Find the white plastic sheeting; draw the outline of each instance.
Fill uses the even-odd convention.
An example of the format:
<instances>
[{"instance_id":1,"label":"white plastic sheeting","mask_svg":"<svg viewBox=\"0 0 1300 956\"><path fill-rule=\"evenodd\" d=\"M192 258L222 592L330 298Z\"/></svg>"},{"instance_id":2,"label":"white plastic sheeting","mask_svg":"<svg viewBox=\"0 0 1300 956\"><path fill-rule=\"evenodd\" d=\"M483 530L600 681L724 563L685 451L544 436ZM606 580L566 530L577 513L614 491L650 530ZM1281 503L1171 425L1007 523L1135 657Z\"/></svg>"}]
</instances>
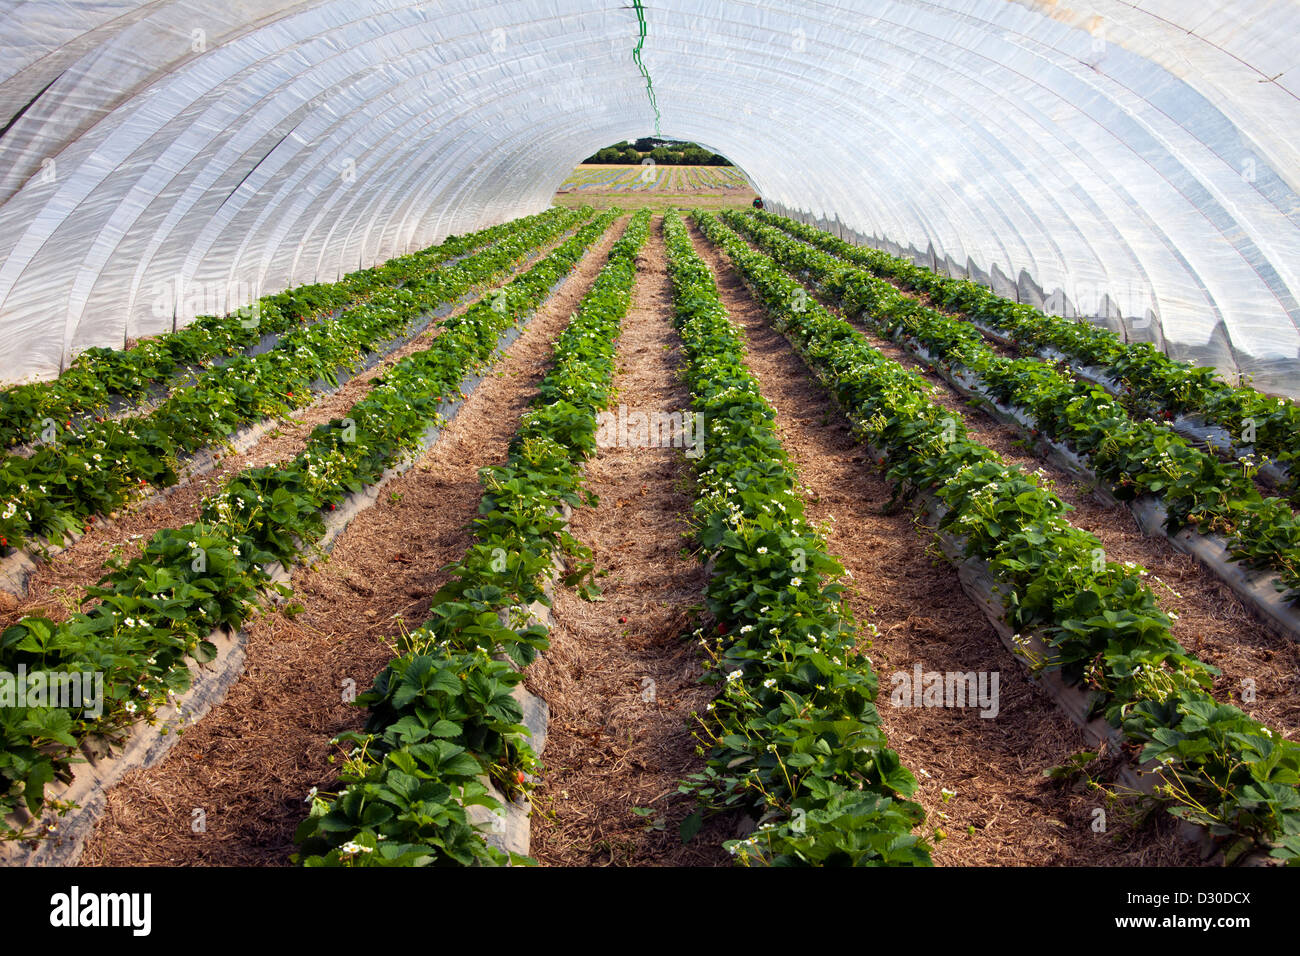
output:
<instances>
[{"instance_id":1,"label":"white plastic sheeting","mask_svg":"<svg viewBox=\"0 0 1300 956\"><path fill-rule=\"evenodd\" d=\"M647 0L643 61L652 80L663 134L695 140L736 160L772 206L1067 314L1083 314L1274 391L1300 396L1300 100L1300 5L1293 0L1044 2L1040 0ZM575 162L601 146L653 130L656 118L632 53L638 34L637 12L627 0L400 1L396 0L0 2L0 381L56 375L79 350L167 330L231 297L326 279L464 231L543 208Z\"/></svg>"}]
</instances>

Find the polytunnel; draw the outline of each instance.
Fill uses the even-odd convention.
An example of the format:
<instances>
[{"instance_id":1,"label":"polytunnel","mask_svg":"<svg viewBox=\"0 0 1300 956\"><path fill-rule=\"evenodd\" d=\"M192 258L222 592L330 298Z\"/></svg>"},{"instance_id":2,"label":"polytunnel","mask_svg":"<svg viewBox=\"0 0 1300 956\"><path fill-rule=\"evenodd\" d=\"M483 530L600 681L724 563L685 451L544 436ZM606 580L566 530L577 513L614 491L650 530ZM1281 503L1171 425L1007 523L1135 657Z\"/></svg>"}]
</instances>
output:
<instances>
[{"instance_id":1,"label":"polytunnel","mask_svg":"<svg viewBox=\"0 0 1300 956\"><path fill-rule=\"evenodd\" d=\"M502 0L0 0L0 872L58 927L192 935L192 888L168 869L237 868L243 895L295 933L322 920L285 922L285 867L854 867L969 868L964 893L1009 898L990 871L1068 873L1115 903L1091 910L1099 926L1249 927L1248 892L1192 867L1261 875L1299 862L1300 403L1300 177L1295 76L1300 0ZM151 868L122 893L30 873L72 866ZM1178 866L1178 892L1129 892L1097 873ZM922 900L910 883L876 877L876 909ZM382 915L428 936L429 915L398 904ZM274 872L275 892L246 892L258 871Z\"/></svg>"},{"instance_id":2,"label":"polytunnel","mask_svg":"<svg viewBox=\"0 0 1300 956\"><path fill-rule=\"evenodd\" d=\"M342 274L465 231L545 208L572 165L604 144L654 131L696 141L733 159L771 207L1065 315L1086 316L1269 391L1300 396L1300 227L1297 77L1300 6L1290 0L1178 3L1173 0L837 0L540 0L405 2L398 0L8 2L0 26L0 305L6 382L53 377L87 346L114 346L184 324L187 290L226 285L267 293Z\"/></svg>"}]
</instances>

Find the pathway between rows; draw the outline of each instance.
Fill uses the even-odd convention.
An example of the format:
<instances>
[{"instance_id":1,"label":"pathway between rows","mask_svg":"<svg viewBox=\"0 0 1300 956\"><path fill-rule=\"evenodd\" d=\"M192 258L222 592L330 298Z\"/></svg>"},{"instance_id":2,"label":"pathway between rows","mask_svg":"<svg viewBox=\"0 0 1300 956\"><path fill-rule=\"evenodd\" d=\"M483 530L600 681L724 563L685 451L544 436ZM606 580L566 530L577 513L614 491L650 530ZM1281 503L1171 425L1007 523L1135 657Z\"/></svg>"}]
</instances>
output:
<instances>
[{"instance_id":1,"label":"pathway between rows","mask_svg":"<svg viewBox=\"0 0 1300 956\"><path fill-rule=\"evenodd\" d=\"M680 821L696 808L693 799L676 793L680 779L704 768L692 735L692 710L702 714L714 691L698 682L703 673L691 633L706 581L701 562L683 550L695 484L682 447L603 447L587 465L587 489L599 496L599 506L575 510L571 530L577 539L592 549L604 600L587 603L570 588L557 592L552 647L528 671L528 688L548 700L551 716L542 785L534 794L532 853L545 865L717 865L729 859L719 847L732 836L718 820L684 847L679 836ZM671 322L672 298L658 216L638 261L638 278L618 346L615 416L621 404L629 415L690 411L690 395L677 374L684 360Z\"/></svg>"}]
</instances>

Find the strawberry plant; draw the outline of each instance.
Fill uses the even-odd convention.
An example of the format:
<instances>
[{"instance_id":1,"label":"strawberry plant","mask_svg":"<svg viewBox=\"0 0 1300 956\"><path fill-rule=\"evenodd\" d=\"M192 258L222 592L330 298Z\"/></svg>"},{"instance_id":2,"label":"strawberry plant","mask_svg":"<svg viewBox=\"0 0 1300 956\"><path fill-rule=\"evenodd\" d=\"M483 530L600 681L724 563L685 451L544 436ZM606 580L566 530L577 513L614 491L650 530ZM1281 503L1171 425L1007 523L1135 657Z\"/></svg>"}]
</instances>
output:
<instances>
[{"instance_id":1,"label":"strawberry plant","mask_svg":"<svg viewBox=\"0 0 1300 956\"><path fill-rule=\"evenodd\" d=\"M468 818L465 808L476 805L492 808L498 805L481 779L485 768L531 768L534 763L518 703L509 692L524 678L505 664L491 659L484 651L456 654L434 647L434 653L411 653L396 659L377 677L373 689L357 698L357 705L372 707L366 732L341 734L338 741L355 745L341 775L344 791L335 798L318 796L296 834L305 866L497 865L520 861L488 845Z\"/></svg>"}]
</instances>

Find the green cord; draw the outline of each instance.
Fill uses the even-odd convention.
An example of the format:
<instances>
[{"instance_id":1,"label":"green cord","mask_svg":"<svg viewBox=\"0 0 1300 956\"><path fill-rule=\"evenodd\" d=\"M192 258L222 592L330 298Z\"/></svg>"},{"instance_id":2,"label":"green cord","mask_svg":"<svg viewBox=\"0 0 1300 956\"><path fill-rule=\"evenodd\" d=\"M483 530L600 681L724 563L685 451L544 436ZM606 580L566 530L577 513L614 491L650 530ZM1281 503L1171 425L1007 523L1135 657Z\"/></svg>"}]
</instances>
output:
<instances>
[{"instance_id":1,"label":"green cord","mask_svg":"<svg viewBox=\"0 0 1300 956\"><path fill-rule=\"evenodd\" d=\"M655 137L661 136L660 121L660 114L651 78L642 60L642 50L647 32L647 27L644 10L641 0L633 0L639 23L639 38L633 53L633 58L645 79L647 92L650 104L655 114Z\"/></svg>"}]
</instances>

